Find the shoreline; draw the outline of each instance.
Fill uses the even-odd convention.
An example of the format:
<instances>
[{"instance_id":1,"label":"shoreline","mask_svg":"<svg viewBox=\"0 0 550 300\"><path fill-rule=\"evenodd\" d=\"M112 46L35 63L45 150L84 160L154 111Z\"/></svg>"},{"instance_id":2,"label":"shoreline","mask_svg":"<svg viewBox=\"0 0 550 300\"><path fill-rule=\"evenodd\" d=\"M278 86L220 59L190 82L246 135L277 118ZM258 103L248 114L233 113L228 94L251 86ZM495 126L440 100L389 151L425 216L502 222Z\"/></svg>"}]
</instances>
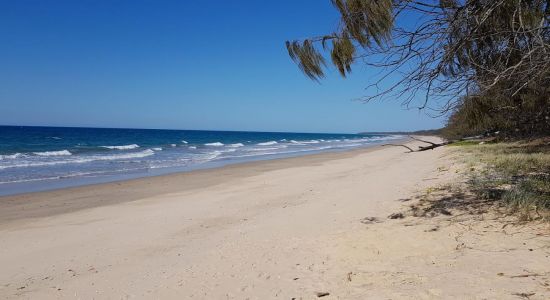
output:
<instances>
[{"instance_id":1,"label":"shoreline","mask_svg":"<svg viewBox=\"0 0 550 300\"><path fill-rule=\"evenodd\" d=\"M341 151L331 151L288 157L233 163L215 167L148 176L59 188L48 190L0 196L0 225L22 219L47 217L96 207L116 204L133 201L157 195L188 191L204 188L215 185L227 180L227 177L238 173L240 178L250 177L265 172L294 167L298 163L303 166L318 164L328 161L349 158L362 154L383 149L382 145L373 145L373 146ZM403 139L396 142L407 142L409 139ZM156 190L149 187L155 186ZM176 181L179 185L175 185Z\"/></svg>"},{"instance_id":2,"label":"shoreline","mask_svg":"<svg viewBox=\"0 0 550 300\"><path fill-rule=\"evenodd\" d=\"M209 161L203 164L199 164L185 167L166 167L155 169L149 169L124 173L87 177L63 177L55 179L34 180L21 182L6 182L0 184L0 199L3 197L20 195L39 192L44 192L86 186L117 182L168 175L192 172L203 170L216 169L239 164L293 158L329 153L342 153L382 146L383 142L374 142L374 143L355 148L343 149L313 150L305 152L296 152L276 154L246 158L242 158L213 161ZM399 142L408 142L408 138L403 137L392 141Z\"/></svg>"}]
</instances>

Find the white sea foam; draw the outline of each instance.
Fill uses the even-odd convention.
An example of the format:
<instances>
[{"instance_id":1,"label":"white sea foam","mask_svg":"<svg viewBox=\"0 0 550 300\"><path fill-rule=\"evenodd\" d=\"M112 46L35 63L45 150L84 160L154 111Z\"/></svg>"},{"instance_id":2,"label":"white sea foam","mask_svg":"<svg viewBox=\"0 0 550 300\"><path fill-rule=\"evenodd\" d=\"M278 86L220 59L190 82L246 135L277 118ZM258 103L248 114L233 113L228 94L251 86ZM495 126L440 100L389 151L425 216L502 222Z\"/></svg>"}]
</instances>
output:
<instances>
[{"instance_id":1,"label":"white sea foam","mask_svg":"<svg viewBox=\"0 0 550 300\"><path fill-rule=\"evenodd\" d=\"M184 167L188 165L191 160L190 158L182 158L175 160L171 160L155 161L150 163L149 166L150 169L175 168L173 167Z\"/></svg>"},{"instance_id":2,"label":"white sea foam","mask_svg":"<svg viewBox=\"0 0 550 300\"><path fill-rule=\"evenodd\" d=\"M402 137L400 136L371 136L373 137L368 137L357 139L346 140L346 141L355 142L362 142L369 143L383 141L391 140L396 139Z\"/></svg>"},{"instance_id":3,"label":"white sea foam","mask_svg":"<svg viewBox=\"0 0 550 300\"><path fill-rule=\"evenodd\" d=\"M35 155L42 156L69 156L73 154L67 150L62 150L60 151L50 151L38 152L34 152Z\"/></svg>"},{"instance_id":4,"label":"white sea foam","mask_svg":"<svg viewBox=\"0 0 550 300\"><path fill-rule=\"evenodd\" d=\"M210 161L216 158L222 154L222 152L220 151L214 151L208 153L202 154L195 159L193 160L197 161L202 162Z\"/></svg>"},{"instance_id":5,"label":"white sea foam","mask_svg":"<svg viewBox=\"0 0 550 300\"><path fill-rule=\"evenodd\" d=\"M52 161L25 161L17 164L0 166L0 170L3 169L25 167L33 167L48 166L64 164L73 164L86 163L96 161L126 160L128 159L141 158L153 155L155 154L153 150L149 149L139 152L108 155L97 155L87 156L62 160Z\"/></svg>"},{"instance_id":6,"label":"white sea foam","mask_svg":"<svg viewBox=\"0 0 550 300\"><path fill-rule=\"evenodd\" d=\"M180 141L184 144L188 144L188 142L184 140Z\"/></svg>"},{"instance_id":7,"label":"white sea foam","mask_svg":"<svg viewBox=\"0 0 550 300\"><path fill-rule=\"evenodd\" d=\"M4 181L0 181L0 184L7 184L20 183L29 182L47 180L51 180L60 179L63 177L59 176L55 176L53 177L36 178L32 179L21 179Z\"/></svg>"},{"instance_id":8,"label":"white sea foam","mask_svg":"<svg viewBox=\"0 0 550 300\"><path fill-rule=\"evenodd\" d=\"M280 145L282 146L272 147L255 148L248 149L248 151L261 151L274 150L278 150L283 149L288 147L285 145Z\"/></svg>"},{"instance_id":9,"label":"white sea foam","mask_svg":"<svg viewBox=\"0 0 550 300\"><path fill-rule=\"evenodd\" d=\"M90 161L97 160L111 160L124 159L141 158L153 155L155 154L153 150L149 149L143 151L131 153L118 154L101 156L92 156L90 157ZM85 162L87 161L82 161Z\"/></svg>"},{"instance_id":10,"label":"white sea foam","mask_svg":"<svg viewBox=\"0 0 550 300\"><path fill-rule=\"evenodd\" d=\"M195 146L190 146L187 148L192 149L197 149L197 147Z\"/></svg>"},{"instance_id":11,"label":"white sea foam","mask_svg":"<svg viewBox=\"0 0 550 300\"><path fill-rule=\"evenodd\" d=\"M353 143L351 144L343 144L336 146L342 148L350 147L363 146L363 144L357 143Z\"/></svg>"},{"instance_id":12,"label":"white sea foam","mask_svg":"<svg viewBox=\"0 0 550 300\"><path fill-rule=\"evenodd\" d=\"M70 173L64 175L49 177L36 178L26 179L20 179L5 181L0 181L0 184L8 184L17 183L32 182L37 181L54 180L68 178L85 176L88 177L95 177L100 176L107 173L112 173L114 172L119 173L131 171L140 170L140 168L126 168L128 169L123 169L103 171L80 172Z\"/></svg>"},{"instance_id":13,"label":"white sea foam","mask_svg":"<svg viewBox=\"0 0 550 300\"><path fill-rule=\"evenodd\" d=\"M14 153L16 154L6 155L0 155L0 160L11 159L15 159L20 157L23 155L20 153Z\"/></svg>"},{"instance_id":14,"label":"white sea foam","mask_svg":"<svg viewBox=\"0 0 550 300\"><path fill-rule=\"evenodd\" d=\"M391 136L387 136L385 137L374 137L370 138L370 141L382 141L394 139L397 137Z\"/></svg>"},{"instance_id":15,"label":"white sea foam","mask_svg":"<svg viewBox=\"0 0 550 300\"><path fill-rule=\"evenodd\" d=\"M171 144L171 147L176 147L176 144Z\"/></svg>"},{"instance_id":16,"label":"white sea foam","mask_svg":"<svg viewBox=\"0 0 550 300\"><path fill-rule=\"evenodd\" d=\"M262 151L277 150L281 148L275 147L267 147L265 148L252 148L248 150L251 151L258 151L256 152Z\"/></svg>"},{"instance_id":17,"label":"white sea foam","mask_svg":"<svg viewBox=\"0 0 550 300\"><path fill-rule=\"evenodd\" d=\"M226 146L234 148L242 147L245 145L241 143L236 143L234 144L230 144Z\"/></svg>"},{"instance_id":18,"label":"white sea foam","mask_svg":"<svg viewBox=\"0 0 550 300\"><path fill-rule=\"evenodd\" d=\"M229 156L225 158L235 158L254 157L258 157L270 155L292 154L294 153L307 152L324 150L332 148L334 148L330 146L323 146L325 147L321 147L309 149L295 150L286 151L268 152L256 153L242 154L233 156ZM264 148L263 150L269 150ZM276 148L279 149L281 148Z\"/></svg>"},{"instance_id":19,"label":"white sea foam","mask_svg":"<svg viewBox=\"0 0 550 300\"><path fill-rule=\"evenodd\" d=\"M57 137L53 136L55 137L51 137L52 139L56 140L60 140L63 138Z\"/></svg>"},{"instance_id":20,"label":"white sea foam","mask_svg":"<svg viewBox=\"0 0 550 300\"><path fill-rule=\"evenodd\" d=\"M216 146L214 147L224 146L224 144L220 142L215 142L213 143L207 143L203 145L208 146Z\"/></svg>"},{"instance_id":21,"label":"white sea foam","mask_svg":"<svg viewBox=\"0 0 550 300\"><path fill-rule=\"evenodd\" d=\"M278 144L278 142L274 141L271 141L267 142L259 143L256 145L265 146L266 146Z\"/></svg>"},{"instance_id":22,"label":"white sea foam","mask_svg":"<svg viewBox=\"0 0 550 300\"><path fill-rule=\"evenodd\" d=\"M114 146L102 146L100 147L114 150L129 150L139 148L140 146L136 144L129 144L131 145Z\"/></svg>"},{"instance_id":23,"label":"white sea foam","mask_svg":"<svg viewBox=\"0 0 550 300\"><path fill-rule=\"evenodd\" d=\"M108 155L97 155L86 157L72 161L75 162L82 163L94 161L109 160L127 159L138 158L148 157L149 156L154 155L154 151L150 149L148 149L143 151L131 153L118 154Z\"/></svg>"},{"instance_id":24,"label":"white sea foam","mask_svg":"<svg viewBox=\"0 0 550 300\"><path fill-rule=\"evenodd\" d=\"M193 155L193 161L199 163L203 163L216 160L221 158L225 158L228 153L232 153L237 151L237 149L235 148L231 148L229 149L217 150L204 153L198 154Z\"/></svg>"},{"instance_id":25,"label":"white sea foam","mask_svg":"<svg viewBox=\"0 0 550 300\"><path fill-rule=\"evenodd\" d=\"M152 150L157 151L161 151L164 149L160 147L154 147L156 148L152 148Z\"/></svg>"},{"instance_id":26,"label":"white sea foam","mask_svg":"<svg viewBox=\"0 0 550 300\"><path fill-rule=\"evenodd\" d=\"M298 145L312 144L316 144L321 142L317 140L315 140L301 141L291 140L290 143Z\"/></svg>"}]
</instances>

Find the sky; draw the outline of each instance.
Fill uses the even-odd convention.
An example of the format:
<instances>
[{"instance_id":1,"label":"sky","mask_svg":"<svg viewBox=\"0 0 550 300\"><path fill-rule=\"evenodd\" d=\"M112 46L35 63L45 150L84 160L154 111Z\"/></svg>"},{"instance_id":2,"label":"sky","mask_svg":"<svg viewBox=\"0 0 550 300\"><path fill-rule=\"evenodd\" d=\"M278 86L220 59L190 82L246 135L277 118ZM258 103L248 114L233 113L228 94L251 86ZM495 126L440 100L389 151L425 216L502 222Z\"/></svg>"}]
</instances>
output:
<instances>
[{"instance_id":1,"label":"sky","mask_svg":"<svg viewBox=\"0 0 550 300\"><path fill-rule=\"evenodd\" d=\"M338 23L338 15L329 0L228 1L224 0L201 1L89 0L19 0L0 2L0 125L77 126L92 127L313 132L349 133L369 131L396 131L438 128L444 124L445 118L432 118L421 111L404 109L398 99L366 103L353 100L365 95L365 88L377 71L356 64L352 75L343 80L335 69L328 70L326 78L318 82L308 79L289 58L284 44L286 40L303 38L332 32Z\"/></svg>"}]
</instances>

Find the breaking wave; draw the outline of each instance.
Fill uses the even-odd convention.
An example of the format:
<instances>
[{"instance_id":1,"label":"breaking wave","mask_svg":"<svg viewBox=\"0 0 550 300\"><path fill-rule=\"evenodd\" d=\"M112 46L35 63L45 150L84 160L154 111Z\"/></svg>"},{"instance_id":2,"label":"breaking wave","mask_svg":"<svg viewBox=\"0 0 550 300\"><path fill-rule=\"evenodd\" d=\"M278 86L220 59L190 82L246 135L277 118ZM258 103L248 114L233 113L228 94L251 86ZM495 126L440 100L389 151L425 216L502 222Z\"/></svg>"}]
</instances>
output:
<instances>
[{"instance_id":1,"label":"breaking wave","mask_svg":"<svg viewBox=\"0 0 550 300\"><path fill-rule=\"evenodd\" d=\"M35 155L42 156L69 156L73 154L67 150L62 150L60 151L50 151L38 152L34 152Z\"/></svg>"},{"instance_id":2,"label":"breaking wave","mask_svg":"<svg viewBox=\"0 0 550 300\"><path fill-rule=\"evenodd\" d=\"M114 150L129 150L139 148L140 146L136 144L129 144L131 145L114 146L102 146L100 147Z\"/></svg>"},{"instance_id":3,"label":"breaking wave","mask_svg":"<svg viewBox=\"0 0 550 300\"><path fill-rule=\"evenodd\" d=\"M259 143L256 145L265 146L266 146L278 144L278 142L274 141L271 141L267 142Z\"/></svg>"},{"instance_id":4,"label":"breaking wave","mask_svg":"<svg viewBox=\"0 0 550 300\"><path fill-rule=\"evenodd\" d=\"M242 147L245 145L241 143L236 143L234 144L229 144L228 147L236 148L240 147Z\"/></svg>"},{"instance_id":5,"label":"breaking wave","mask_svg":"<svg viewBox=\"0 0 550 300\"><path fill-rule=\"evenodd\" d=\"M218 147L220 146L224 146L224 144L220 142L216 142L212 143L207 143L203 145L208 146L214 146Z\"/></svg>"}]
</instances>

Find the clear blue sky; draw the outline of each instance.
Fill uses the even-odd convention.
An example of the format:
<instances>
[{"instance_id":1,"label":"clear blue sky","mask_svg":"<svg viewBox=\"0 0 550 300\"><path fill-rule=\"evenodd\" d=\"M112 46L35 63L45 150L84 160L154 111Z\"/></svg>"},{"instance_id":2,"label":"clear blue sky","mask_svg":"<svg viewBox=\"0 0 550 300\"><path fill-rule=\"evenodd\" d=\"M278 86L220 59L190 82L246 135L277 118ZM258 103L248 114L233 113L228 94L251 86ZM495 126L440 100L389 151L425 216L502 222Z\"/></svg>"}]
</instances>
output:
<instances>
[{"instance_id":1,"label":"clear blue sky","mask_svg":"<svg viewBox=\"0 0 550 300\"><path fill-rule=\"evenodd\" d=\"M398 100L363 104L351 100L363 95L370 74L375 71L357 66L349 79L341 79L335 70L329 71L328 77L320 83L307 79L288 57L284 44L287 39L299 38L331 32L337 23L337 15L329 0L228 1L224 0L203 1L79 0L0 1L0 125L25 125L198 129L314 132L340 132L414 130L440 127L445 119L434 119L416 110L403 110Z\"/></svg>"}]
</instances>

